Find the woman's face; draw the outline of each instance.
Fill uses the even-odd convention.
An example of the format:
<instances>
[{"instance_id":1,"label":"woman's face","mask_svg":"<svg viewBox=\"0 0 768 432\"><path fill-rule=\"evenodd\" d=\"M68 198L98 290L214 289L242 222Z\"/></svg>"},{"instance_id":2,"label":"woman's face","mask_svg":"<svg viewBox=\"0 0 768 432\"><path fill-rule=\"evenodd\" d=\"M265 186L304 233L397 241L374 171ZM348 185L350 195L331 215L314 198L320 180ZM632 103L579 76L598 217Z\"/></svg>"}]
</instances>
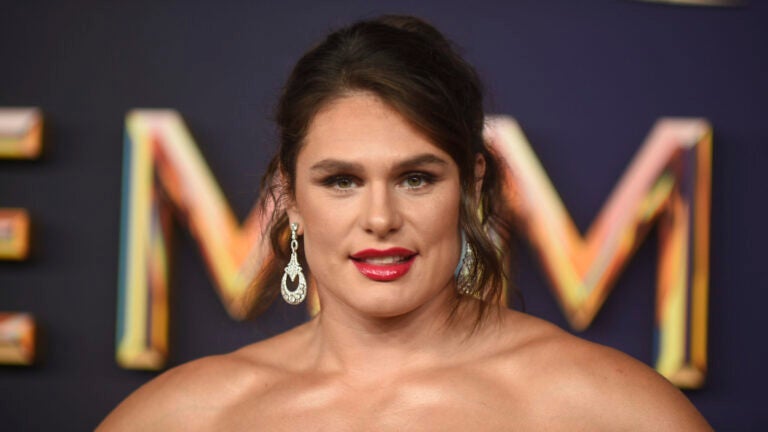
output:
<instances>
[{"instance_id":1,"label":"woman's face","mask_svg":"<svg viewBox=\"0 0 768 432\"><path fill-rule=\"evenodd\" d=\"M345 307L373 317L391 317L407 313L438 299L445 301L444 290L453 289L453 273L459 259L460 241L458 227L460 188L458 167L450 156L432 143L395 110L370 93L359 92L335 100L320 110L310 125L303 148L299 152L296 165L295 198L288 211L291 222L298 222L307 261L317 282L323 308Z\"/></svg>"}]
</instances>

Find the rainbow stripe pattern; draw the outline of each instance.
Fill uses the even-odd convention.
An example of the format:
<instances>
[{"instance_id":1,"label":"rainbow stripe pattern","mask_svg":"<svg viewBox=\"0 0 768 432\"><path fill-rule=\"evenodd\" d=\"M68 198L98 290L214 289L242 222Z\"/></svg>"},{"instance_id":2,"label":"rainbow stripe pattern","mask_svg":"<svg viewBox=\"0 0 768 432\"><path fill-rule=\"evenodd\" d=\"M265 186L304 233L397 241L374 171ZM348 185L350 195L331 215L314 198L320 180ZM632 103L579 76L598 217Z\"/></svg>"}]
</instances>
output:
<instances>
[{"instance_id":1,"label":"rainbow stripe pattern","mask_svg":"<svg viewBox=\"0 0 768 432\"><path fill-rule=\"evenodd\" d=\"M123 194L118 292L117 343L117 363L124 368L156 370L164 367L168 352L168 329L169 325L168 282L169 230L172 208L197 241L215 288L225 308L234 319L241 320L248 315L254 299L258 296L263 283L260 279L261 270L272 258L268 239L260 234L268 220L254 209L242 226L238 222L179 114L171 110L134 110L127 115L124 142Z\"/></svg>"},{"instance_id":2,"label":"rainbow stripe pattern","mask_svg":"<svg viewBox=\"0 0 768 432\"><path fill-rule=\"evenodd\" d=\"M43 118L40 110L36 108L0 108L0 159L35 159L40 156L42 148L42 140ZM29 365L34 363L36 353L35 346L35 321L33 315L17 312L0 312L0 364ZM0 260L24 260L29 256L30 242L30 217L27 211L21 208L0 208Z\"/></svg>"},{"instance_id":3,"label":"rainbow stripe pattern","mask_svg":"<svg viewBox=\"0 0 768 432\"><path fill-rule=\"evenodd\" d=\"M587 329L609 294L613 284L654 223L658 224L659 246L655 327L655 368L680 388L697 388L703 384L707 365L707 346L709 242L712 160L712 127L703 119L663 119L659 120L585 235L580 234L518 124L512 118L500 116L490 119L486 136L506 166L506 197L512 204L532 245L537 252L560 306L572 327L577 330Z\"/></svg>"},{"instance_id":4,"label":"rainbow stripe pattern","mask_svg":"<svg viewBox=\"0 0 768 432\"><path fill-rule=\"evenodd\" d=\"M13 365L28 366L33 364L35 360L36 328L34 317L26 313L18 313L0 312L0 364L9 365Z\"/></svg>"}]
</instances>

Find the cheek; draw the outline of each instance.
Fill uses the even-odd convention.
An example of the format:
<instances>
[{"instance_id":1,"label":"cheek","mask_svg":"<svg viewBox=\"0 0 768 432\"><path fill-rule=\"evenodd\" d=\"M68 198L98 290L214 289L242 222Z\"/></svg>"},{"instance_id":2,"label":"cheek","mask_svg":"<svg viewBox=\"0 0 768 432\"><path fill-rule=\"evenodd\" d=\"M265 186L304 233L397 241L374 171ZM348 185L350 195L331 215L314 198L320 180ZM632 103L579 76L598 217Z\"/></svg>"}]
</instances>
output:
<instances>
[{"instance_id":1,"label":"cheek","mask_svg":"<svg viewBox=\"0 0 768 432\"><path fill-rule=\"evenodd\" d=\"M460 192L457 185L445 190L438 196L421 206L419 210L423 215L427 211L430 217L421 217L426 220L425 228L437 235L452 235L458 231Z\"/></svg>"},{"instance_id":2,"label":"cheek","mask_svg":"<svg viewBox=\"0 0 768 432\"><path fill-rule=\"evenodd\" d=\"M424 233L425 237L429 237L434 241L443 239L446 237L454 237L458 232L458 210L453 206L444 205L442 203L426 206L420 206L415 213L416 222L414 224L420 232Z\"/></svg>"},{"instance_id":3,"label":"cheek","mask_svg":"<svg viewBox=\"0 0 768 432\"><path fill-rule=\"evenodd\" d=\"M297 181L295 195L296 210L300 219L304 225L304 236L311 238L315 236L315 231L319 231L317 227L325 227L328 222L339 215L335 207L328 202L328 199L308 184L309 180L297 175Z\"/></svg>"},{"instance_id":4,"label":"cheek","mask_svg":"<svg viewBox=\"0 0 768 432\"><path fill-rule=\"evenodd\" d=\"M422 203L413 209L410 219L416 235L422 239L423 244L440 267L450 268L451 274L455 267L460 251L459 214L459 190L449 190L437 199L432 200L428 203Z\"/></svg>"},{"instance_id":5,"label":"cheek","mask_svg":"<svg viewBox=\"0 0 768 432\"><path fill-rule=\"evenodd\" d=\"M349 230L349 226L353 213L343 205L328 199L319 194L303 193L297 189L296 199L298 212L304 225L303 246L306 259L313 273L317 274L328 268L329 258L333 257Z\"/></svg>"}]
</instances>

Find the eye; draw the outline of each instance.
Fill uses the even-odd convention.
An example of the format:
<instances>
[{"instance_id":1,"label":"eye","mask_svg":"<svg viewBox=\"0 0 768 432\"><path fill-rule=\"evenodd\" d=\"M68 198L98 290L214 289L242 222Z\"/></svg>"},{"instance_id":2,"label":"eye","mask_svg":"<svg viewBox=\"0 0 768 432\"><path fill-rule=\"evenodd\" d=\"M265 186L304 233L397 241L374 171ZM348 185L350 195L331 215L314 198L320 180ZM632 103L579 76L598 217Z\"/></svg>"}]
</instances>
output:
<instances>
[{"instance_id":1,"label":"eye","mask_svg":"<svg viewBox=\"0 0 768 432\"><path fill-rule=\"evenodd\" d=\"M337 188L342 189L349 189L355 186L355 184L353 180L347 177L340 177L335 180L334 184Z\"/></svg>"},{"instance_id":2,"label":"eye","mask_svg":"<svg viewBox=\"0 0 768 432\"><path fill-rule=\"evenodd\" d=\"M434 182L434 179L432 175L425 173L411 173L404 177L402 184L403 186L410 189L418 189L426 186Z\"/></svg>"},{"instance_id":3,"label":"eye","mask_svg":"<svg viewBox=\"0 0 768 432\"><path fill-rule=\"evenodd\" d=\"M354 178L350 176L346 175L332 175L322 180L322 184L327 187L343 191L351 189L357 186L358 184Z\"/></svg>"}]
</instances>

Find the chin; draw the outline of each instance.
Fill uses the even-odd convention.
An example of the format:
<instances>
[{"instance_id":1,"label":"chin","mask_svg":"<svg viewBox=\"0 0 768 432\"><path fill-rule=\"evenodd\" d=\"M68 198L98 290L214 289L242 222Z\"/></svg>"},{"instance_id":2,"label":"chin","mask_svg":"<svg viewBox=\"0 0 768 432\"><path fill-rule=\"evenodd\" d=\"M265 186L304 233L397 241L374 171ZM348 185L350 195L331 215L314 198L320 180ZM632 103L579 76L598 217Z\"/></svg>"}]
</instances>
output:
<instances>
[{"instance_id":1,"label":"chin","mask_svg":"<svg viewBox=\"0 0 768 432\"><path fill-rule=\"evenodd\" d=\"M416 275L389 282L374 281L361 276L355 272L347 278L333 278L325 279L323 275L317 275L317 279L321 296L321 306L330 302L342 304L362 316L380 319L393 318L407 314L419 309L441 296L443 289L448 289L449 281L441 288L433 284L425 284L423 278ZM353 289L344 289L340 287L356 287ZM321 280L332 282L323 284ZM324 291L326 295L322 295Z\"/></svg>"},{"instance_id":2,"label":"chin","mask_svg":"<svg viewBox=\"0 0 768 432\"><path fill-rule=\"evenodd\" d=\"M353 297L346 299L349 305L361 314L375 318L393 318L407 314L416 310L428 303L438 295L438 293L418 293L414 292L413 287L385 287L366 288L364 296L361 291Z\"/></svg>"},{"instance_id":3,"label":"chin","mask_svg":"<svg viewBox=\"0 0 768 432\"><path fill-rule=\"evenodd\" d=\"M362 295L347 299L349 306L362 314L377 318L386 318L399 316L407 313L418 307L418 303L413 299L407 298L392 292L383 292L373 293L369 290L363 297Z\"/></svg>"}]
</instances>

